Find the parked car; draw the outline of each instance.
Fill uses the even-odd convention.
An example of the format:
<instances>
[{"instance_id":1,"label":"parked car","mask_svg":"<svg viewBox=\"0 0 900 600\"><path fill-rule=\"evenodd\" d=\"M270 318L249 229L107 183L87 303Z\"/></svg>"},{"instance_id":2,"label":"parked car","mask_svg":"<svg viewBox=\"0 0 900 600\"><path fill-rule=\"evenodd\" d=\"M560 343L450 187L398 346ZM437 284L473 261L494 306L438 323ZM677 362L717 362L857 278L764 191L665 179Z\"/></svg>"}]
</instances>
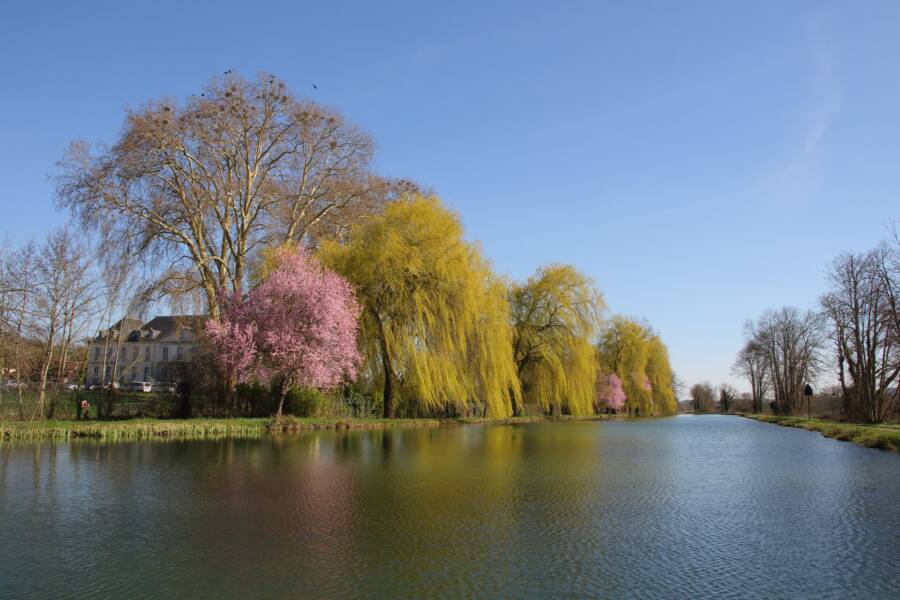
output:
<instances>
[{"instance_id":1,"label":"parked car","mask_svg":"<svg viewBox=\"0 0 900 600\"><path fill-rule=\"evenodd\" d=\"M174 393L176 390L176 384L172 382L155 382L152 387L153 391L159 392L163 392Z\"/></svg>"},{"instance_id":2,"label":"parked car","mask_svg":"<svg viewBox=\"0 0 900 600\"><path fill-rule=\"evenodd\" d=\"M77 383L73 382L68 384L67 384L65 389L71 391L82 389L83 386Z\"/></svg>"},{"instance_id":3,"label":"parked car","mask_svg":"<svg viewBox=\"0 0 900 600\"><path fill-rule=\"evenodd\" d=\"M103 385L103 389L108 391L115 390L119 390L121 385L117 382L111 382L113 383L108 383Z\"/></svg>"},{"instance_id":4,"label":"parked car","mask_svg":"<svg viewBox=\"0 0 900 600\"><path fill-rule=\"evenodd\" d=\"M128 388L130 391L143 392L148 393L152 391L153 386L151 382L141 381L134 381L129 384Z\"/></svg>"}]
</instances>

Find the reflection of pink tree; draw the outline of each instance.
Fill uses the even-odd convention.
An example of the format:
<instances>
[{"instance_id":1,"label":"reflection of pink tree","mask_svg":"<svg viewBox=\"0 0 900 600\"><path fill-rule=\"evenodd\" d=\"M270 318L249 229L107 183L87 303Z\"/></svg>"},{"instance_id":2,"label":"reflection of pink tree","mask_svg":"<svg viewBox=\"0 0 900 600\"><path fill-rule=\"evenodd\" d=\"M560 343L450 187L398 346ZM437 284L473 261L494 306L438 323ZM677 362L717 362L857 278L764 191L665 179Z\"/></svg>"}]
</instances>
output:
<instances>
[{"instance_id":1,"label":"reflection of pink tree","mask_svg":"<svg viewBox=\"0 0 900 600\"><path fill-rule=\"evenodd\" d=\"M346 377L355 377L361 360L356 341L360 309L346 280L316 263L305 250L280 252L276 268L254 289L243 297L233 296L224 303L221 322L209 321L205 329L218 350L220 364L234 370L242 381L254 377L281 377L283 384L277 415L282 413L285 395L292 385L301 385L331 390Z\"/></svg>"},{"instance_id":2,"label":"reflection of pink tree","mask_svg":"<svg viewBox=\"0 0 900 600\"><path fill-rule=\"evenodd\" d=\"M623 409L625 405L626 397L621 379L615 374L607 374L601 373L598 377L598 391L597 398L598 402L613 411L618 411Z\"/></svg>"}]
</instances>

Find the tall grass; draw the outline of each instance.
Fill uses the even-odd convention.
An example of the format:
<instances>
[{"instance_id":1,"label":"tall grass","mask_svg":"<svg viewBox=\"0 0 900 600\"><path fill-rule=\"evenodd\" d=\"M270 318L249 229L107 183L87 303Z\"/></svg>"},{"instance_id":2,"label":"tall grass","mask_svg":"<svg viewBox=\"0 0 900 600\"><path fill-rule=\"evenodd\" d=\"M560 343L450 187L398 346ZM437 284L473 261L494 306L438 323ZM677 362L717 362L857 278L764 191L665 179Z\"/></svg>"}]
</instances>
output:
<instances>
[{"instance_id":1,"label":"tall grass","mask_svg":"<svg viewBox=\"0 0 900 600\"><path fill-rule=\"evenodd\" d=\"M900 452L900 425L874 425L842 422L819 419L808 420L803 417L764 415L751 415L747 414L746 417L761 421L818 432L827 437L843 441L849 441L866 447L882 449L896 452Z\"/></svg>"},{"instance_id":2,"label":"tall grass","mask_svg":"<svg viewBox=\"0 0 900 600\"><path fill-rule=\"evenodd\" d=\"M136 419L120 421L95 421L81 420L51 421L45 420L0 422L0 441L24 441L92 439L107 442L151 440L208 440L234 438L259 438L269 435L307 430L330 429L377 429L395 427L432 427L441 425L442 421L435 419L341 419L284 417L278 420L271 418L229 418L211 419L203 418L166 420L162 419Z\"/></svg>"}]
</instances>

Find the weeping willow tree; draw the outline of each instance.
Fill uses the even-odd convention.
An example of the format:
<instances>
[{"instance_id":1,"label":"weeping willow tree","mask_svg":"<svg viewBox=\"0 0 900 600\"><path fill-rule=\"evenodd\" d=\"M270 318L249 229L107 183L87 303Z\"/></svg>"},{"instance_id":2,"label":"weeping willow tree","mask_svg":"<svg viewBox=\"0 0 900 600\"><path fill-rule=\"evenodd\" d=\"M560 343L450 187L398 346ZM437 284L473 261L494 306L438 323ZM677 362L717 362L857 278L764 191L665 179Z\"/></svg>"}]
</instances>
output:
<instances>
[{"instance_id":1,"label":"weeping willow tree","mask_svg":"<svg viewBox=\"0 0 900 600\"><path fill-rule=\"evenodd\" d=\"M598 347L598 354L601 368L610 373L614 373L621 379L626 396L626 408L630 414L647 415L652 414L652 406L651 385L646 373L648 357L647 331L637 322L617 315L607 323L601 335Z\"/></svg>"},{"instance_id":2,"label":"weeping willow tree","mask_svg":"<svg viewBox=\"0 0 900 600\"><path fill-rule=\"evenodd\" d=\"M494 275L477 245L464 242L461 221L435 198L413 197L388 203L383 212L353 227L344 243L325 242L319 252L324 263L351 281L364 310L361 317L360 340L370 377L383 385L383 416L395 417L397 392L426 411L442 411L452 407L463 409L470 400L481 406L485 415L506 418L522 400L513 357L509 310L504 283Z\"/></svg>"},{"instance_id":3,"label":"weeping willow tree","mask_svg":"<svg viewBox=\"0 0 900 600\"><path fill-rule=\"evenodd\" d=\"M576 415L590 414L593 410L597 367L592 339L598 328L604 304L601 296L590 279L567 265L549 265L541 269L524 283L513 285L510 290L514 336L513 349L517 372L526 402L539 404L544 410L563 411Z\"/></svg>"},{"instance_id":4,"label":"weeping willow tree","mask_svg":"<svg viewBox=\"0 0 900 600\"><path fill-rule=\"evenodd\" d=\"M673 385L674 374L670 364L667 348L658 335L653 335L648 342L648 357L646 373L651 385L651 392L653 403L653 414L662 415L673 415L677 409L677 401Z\"/></svg>"},{"instance_id":5,"label":"weeping willow tree","mask_svg":"<svg viewBox=\"0 0 900 600\"><path fill-rule=\"evenodd\" d=\"M615 374L622 380L626 398L626 408L630 413L645 416L674 414L677 406L673 385L674 375L670 365L667 348L659 337L648 327L628 318L616 316L607 323L600 337L597 347L601 370Z\"/></svg>"}]
</instances>

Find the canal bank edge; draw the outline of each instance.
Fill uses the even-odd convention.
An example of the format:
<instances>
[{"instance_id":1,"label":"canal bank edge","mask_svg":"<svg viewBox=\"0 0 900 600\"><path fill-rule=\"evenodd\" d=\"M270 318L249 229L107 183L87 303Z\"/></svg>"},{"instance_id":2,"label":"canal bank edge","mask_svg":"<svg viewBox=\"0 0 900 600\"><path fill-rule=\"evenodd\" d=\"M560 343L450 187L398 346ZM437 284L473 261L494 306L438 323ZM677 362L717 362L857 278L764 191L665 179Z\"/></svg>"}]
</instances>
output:
<instances>
[{"instance_id":1,"label":"canal bank edge","mask_svg":"<svg viewBox=\"0 0 900 600\"><path fill-rule=\"evenodd\" d=\"M818 432L827 437L842 441L849 441L868 448L874 448L896 452L900 452L900 425L870 425L854 423L849 423L820 419L807 419L803 417L764 415L741 413L740 416L759 421L789 427L801 428L806 430Z\"/></svg>"},{"instance_id":2,"label":"canal bank edge","mask_svg":"<svg viewBox=\"0 0 900 600\"><path fill-rule=\"evenodd\" d=\"M519 424L570 421L593 421L610 419L605 415L591 415L582 417L566 416L539 416L513 417L505 419L471 418L438 419L434 418L408 419L301 418L285 417L280 419L268 418L174 419L142 419L114 421L13 421L0 423L0 442L53 440L64 441L85 439L106 442L153 440L181 440L248 439L305 431L325 430L422 428L452 425L483 424Z\"/></svg>"}]
</instances>

